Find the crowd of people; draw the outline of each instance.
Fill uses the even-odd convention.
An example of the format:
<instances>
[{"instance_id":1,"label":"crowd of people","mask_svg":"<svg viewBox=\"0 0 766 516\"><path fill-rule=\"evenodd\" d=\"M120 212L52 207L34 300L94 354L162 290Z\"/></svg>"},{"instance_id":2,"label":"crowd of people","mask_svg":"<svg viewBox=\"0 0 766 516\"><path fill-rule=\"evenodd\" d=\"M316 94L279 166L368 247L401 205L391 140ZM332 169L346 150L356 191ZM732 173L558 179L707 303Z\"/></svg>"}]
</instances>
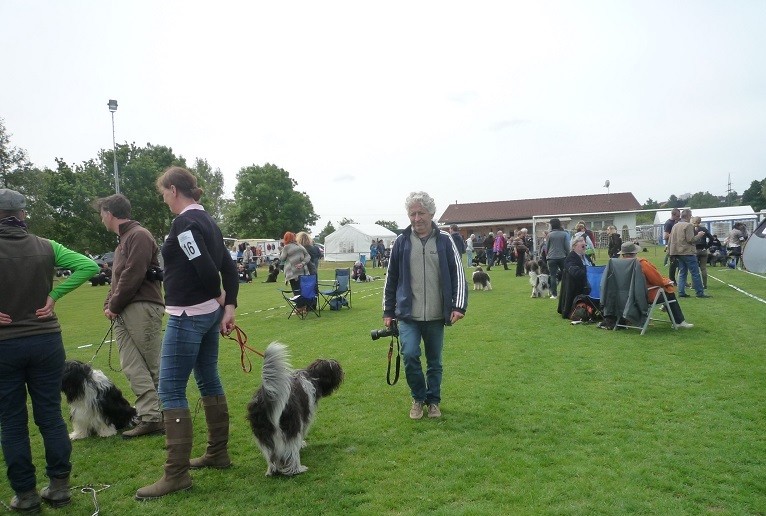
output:
<instances>
[{"instance_id":1,"label":"crowd of people","mask_svg":"<svg viewBox=\"0 0 766 516\"><path fill-rule=\"evenodd\" d=\"M61 411L60 387L65 355L60 326L53 309L56 302L89 279L95 286L108 276L103 314L112 324L119 351L120 364L136 400L137 424L121 434L124 440L164 433L166 458L160 479L136 491L135 499L148 500L191 488L190 468L230 468L228 402L218 370L219 337L234 331L239 284L253 281L248 265L257 260L255 250L246 244L240 264L233 260L216 223L203 207L196 176L183 167L169 167L155 183L174 219L162 246L132 217L130 201L120 193L94 201L105 229L119 236L112 266L99 267L92 259L27 231L25 196L13 190L0 189L0 282L8 288L26 292L24 296L0 296L0 432L9 481L14 492L11 508L24 511L37 510L43 500L56 508L70 502L71 446ZM383 290L383 322L387 328L398 328L410 397L409 418L441 418L444 330L466 316L468 291L463 263L490 267L515 263L515 276L525 278L528 259L542 260L549 273L551 294L562 317L568 318L576 297L589 294L588 271L595 263L597 239L581 220L572 234L563 228L560 220L553 217L536 250L527 228L462 237L456 224L443 232L434 222L435 202L426 192L411 192L403 203L410 223L386 249L381 239L370 242L371 267L388 267ZM725 248L737 265L747 233L743 224L735 224L723 244L688 210L674 210L664 226L670 277L664 277L652 263L639 255L641 248L634 242L624 242L614 225L607 228L607 257L638 261L647 286L661 288L670 301L670 316L680 328L690 328L678 300L687 297L687 276L697 298L707 298L707 262L715 247ZM283 234L279 259L270 265L268 281L275 281L281 271L294 293L300 293L300 276L316 274L321 253L307 232ZM186 388L192 372L201 397L207 429L207 446L203 455L192 459L193 429ZM31 453L26 400L28 392L43 442L49 484L38 493ZM352 278L363 282L368 276L363 262L354 263ZM55 268L72 271L54 287ZM165 313L168 317L164 337L161 330ZM297 310L308 310L298 298ZM649 303L658 294L646 292ZM159 255L164 266L159 275Z\"/></svg>"}]
</instances>

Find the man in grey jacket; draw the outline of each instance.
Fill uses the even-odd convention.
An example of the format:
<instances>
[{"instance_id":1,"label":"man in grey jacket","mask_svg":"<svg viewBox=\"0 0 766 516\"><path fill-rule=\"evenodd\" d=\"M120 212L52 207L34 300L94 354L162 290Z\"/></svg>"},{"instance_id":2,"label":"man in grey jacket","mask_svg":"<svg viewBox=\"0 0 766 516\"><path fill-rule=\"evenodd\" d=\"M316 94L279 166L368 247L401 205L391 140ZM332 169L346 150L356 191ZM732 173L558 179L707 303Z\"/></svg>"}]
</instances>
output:
<instances>
[{"instance_id":1,"label":"man in grey jacket","mask_svg":"<svg viewBox=\"0 0 766 516\"><path fill-rule=\"evenodd\" d=\"M677 258L679 271L678 285L679 297L690 297L685 291L686 287L687 272L691 272L692 284L698 298L713 297L705 294L698 263L696 256L696 245L700 238L705 234L701 231L695 234L694 227L690 222L692 213L690 209L684 209L681 213L681 219L672 228L670 237L669 256Z\"/></svg>"},{"instance_id":2,"label":"man in grey jacket","mask_svg":"<svg viewBox=\"0 0 766 516\"><path fill-rule=\"evenodd\" d=\"M444 326L453 324L464 317L467 306L467 286L460 253L449 233L438 229L432 220L436 210L434 201L426 192L413 192L406 198L405 205L411 224L395 241L391 253L383 296L383 315L385 327L390 327L394 319L398 320L406 376L413 400L409 416L413 419L422 419L424 412L424 405L428 405L428 417L437 418L441 416L439 405L441 400L440 391L442 376L442 357ZM424 376L420 359L421 352L420 345L422 339L426 358L426 372Z\"/></svg>"}]
</instances>

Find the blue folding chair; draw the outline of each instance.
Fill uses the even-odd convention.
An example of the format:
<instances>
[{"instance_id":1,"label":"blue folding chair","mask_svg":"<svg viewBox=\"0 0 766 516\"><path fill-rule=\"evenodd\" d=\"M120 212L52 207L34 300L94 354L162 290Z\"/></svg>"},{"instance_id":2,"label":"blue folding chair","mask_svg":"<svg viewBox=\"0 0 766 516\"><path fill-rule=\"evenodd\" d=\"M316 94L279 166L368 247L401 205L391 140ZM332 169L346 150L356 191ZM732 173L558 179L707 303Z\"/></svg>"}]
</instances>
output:
<instances>
[{"instance_id":1,"label":"blue folding chair","mask_svg":"<svg viewBox=\"0 0 766 516\"><path fill-rule=\"evenodd\" d=\"M281 290L282 295L290 308L290 312L288 315L288 320L292 315L296 315L304 320L309 313L313 313L320 318L320 309L318 297L318 280L316 275L303 275L299 277L299 290L295 292L291 290Z\"/></svg>"},{"instance_id":2,"label":"blue folding chair","mask_svg":"<svg viewBox=\"0 0 766 516\"><path fill-rule=\"evenodd\" d=\"M324 310L329 306L331 310L339 310L344 306L351 309L351 292L350 269L347 268L343 269L335 269L335 279L330 281L320 281L320 284L325 284L331 287L318 291L322 299L322 304L321 309Z\"/></svg>"},{"instance_id":3,"label":"blue folding chair","mask_svg":"<svg viewBox=\"0 0 766 516\"><path fill-rule=\"evenodd\" d=\"M586 268L587 280L590 290L589 297L594 301L596 306L598 307L601 296L600 287L601 289L601 281L606 265L601 266L589 266Z\"/></svg>"}]
</instances>

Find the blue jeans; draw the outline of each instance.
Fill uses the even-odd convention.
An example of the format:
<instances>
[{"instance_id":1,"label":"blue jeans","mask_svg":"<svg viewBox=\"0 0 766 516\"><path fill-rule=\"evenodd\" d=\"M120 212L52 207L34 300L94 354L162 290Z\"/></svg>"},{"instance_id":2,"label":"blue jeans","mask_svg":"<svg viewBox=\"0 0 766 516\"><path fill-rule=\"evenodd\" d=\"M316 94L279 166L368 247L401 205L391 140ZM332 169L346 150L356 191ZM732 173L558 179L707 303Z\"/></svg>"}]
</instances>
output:
<instances>
[{"instance_id":1,"label":"blue jeans","mask_svg":"<svg viewBox=\"0 0 766 516\"><path fill-rule=\"evenodd\" d=\"M42 436L46 459L46 475L51 478L68 476L71 470L70 456L72 448L61 410L61 385L65 356L61 333L57 332L0 341L0 439L11 488L17 493L36 489L35 465L33 465L28 425L27 390L31 399L34 420Z\"/></svg>"},{"instance_id":2,"label":"blue jeans","mask_svg":"<svg viewBox=\"0 0 766 516\"><path fill-rule=\"evenodd\" d=\"M690 272L692 277L692 285L698 297L704 295L704 290L699 268L698 261L696 255L679 255L674 257L677 259L679 272L678 291L681 296L685 295L687 272Z\"/></svg>"},{"instance_id":3,"label":"blue jeans","mask_svg":"<svg viewBox=\"0 0 766 516\"><path fill-rule=\"evenodd\" d=\"M489 270L492 265L494 265L494 263L495 255L493 250L485 250L487 263L486 261L487 270Z\"/></svg>"},{"instance_id":4,"label":"blue jeans","mask_svg":"<svg viewBox=\"0 0 766 516\"><path fill-rule=\"evenodd\" d=\"M428 404L440 404L440 388L442 377L442 355L444 331L444 321L408 321L400 320L398 323L404 361L406 377L414 400ZM420 357L421 353L420 346L421 338L424 344L427 368L424 377Z\"/></svg>"},{"instance_id":5,"label":"blue jeans","mask_svg":"<svg viewBox=\"0 0 766 516\"><path fill-rule=\"evenodd\" d=\"M565 263L565 258L555 259L551 259L547 259L547 263L549 271L549 280L551 295L556 296L558 295L557 290L558 281L558 277L559 269L563 271Z\"/></svg>"},{"instance_id":6,"label":"blue jeans","mask_svg":"<svg viewBox=\"0 0 766 516\"><path fill-rule=\"evenodd\" d=\"M163 410L189 408L186 396L186 387L192 370L201 396L224 395L218 372L219 326L223 313L223 307L209 314L194 316L183 315L169 317L161 352L159 385L158 392Z\"/></svg>"}]
</instances>

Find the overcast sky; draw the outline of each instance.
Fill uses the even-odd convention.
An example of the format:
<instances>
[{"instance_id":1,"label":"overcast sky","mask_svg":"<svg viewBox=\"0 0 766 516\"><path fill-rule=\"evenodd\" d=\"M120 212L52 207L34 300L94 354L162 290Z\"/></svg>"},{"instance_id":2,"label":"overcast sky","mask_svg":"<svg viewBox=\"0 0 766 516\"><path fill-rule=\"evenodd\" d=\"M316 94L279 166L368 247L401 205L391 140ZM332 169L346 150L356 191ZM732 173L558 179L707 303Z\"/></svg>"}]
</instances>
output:
<instances>
[{"instance_id":1,"label":"overcast sky","mask_svg":"<svg viewBox=\"0 0 766 516\"><path fill-rule=\"evenodd\" d=\"M766 173L766 0L625 1L343 1L252 2L0 0L0 26L3 72L0 78L0 112L15 146L26 149L34 165L54 167L54 156L76 164L113 145L108 99L119 100L115 120L117 141L167 145L191 164L199 156L224 173L226 190L232 193L240 167L270 162L288 171L312 200L321 227L347 217L366 224L381 219L408 224L402 201L411 190L427 190L437 201L437 217L451 203L603 193L608 178L611 192L632 191L640 202L700 191L725 195L729 174L733 190L741 193Z\"/></svg>"}]
</instances>

